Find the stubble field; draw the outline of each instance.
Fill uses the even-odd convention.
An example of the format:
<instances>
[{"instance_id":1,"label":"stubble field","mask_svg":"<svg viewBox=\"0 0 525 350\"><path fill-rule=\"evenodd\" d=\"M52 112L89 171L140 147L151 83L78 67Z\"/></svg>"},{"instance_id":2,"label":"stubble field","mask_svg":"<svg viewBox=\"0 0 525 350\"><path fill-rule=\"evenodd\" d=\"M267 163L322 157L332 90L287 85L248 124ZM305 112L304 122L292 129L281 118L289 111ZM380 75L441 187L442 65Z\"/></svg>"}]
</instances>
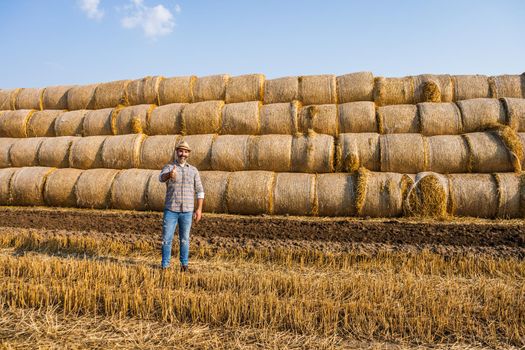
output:
<instances>
[{"instance_id":1,"label":"stubble field","mask_svg":"<svg viewBox=\"0 0 525 350\"><path fill-rule=\"evenodd\" d=\"M191 274L179 274L175 256L172 270L159 271L161 214L128 212L3 207L0 211L0 345L5 348L110 348L222 348L226 349L307 348L326 349L351 348L390 349L413 348L521 348L525 343L525 229L521 221L462 220L451 222L396 220L309 219L290 217L241 217L209 214L193 229L190 260Z\"/></svg>"}]
</instances>

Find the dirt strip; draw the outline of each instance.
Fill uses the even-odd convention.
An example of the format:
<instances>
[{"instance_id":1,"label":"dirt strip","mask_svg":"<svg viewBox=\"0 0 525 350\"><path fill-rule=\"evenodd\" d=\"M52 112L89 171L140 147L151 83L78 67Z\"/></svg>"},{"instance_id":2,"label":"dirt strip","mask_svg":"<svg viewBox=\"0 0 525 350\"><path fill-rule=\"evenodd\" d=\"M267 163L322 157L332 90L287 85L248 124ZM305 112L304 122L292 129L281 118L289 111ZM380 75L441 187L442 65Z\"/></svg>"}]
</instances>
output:
<instances>
[{"instance_id":1,"label":"dirt strip","mask_svg":"<svg viewBox=\"0 0 525 350\"><path fill-rule=\"evenodd\" d=\"M244 216L204 214L203 220L193 227L192 234L205 239L220 237L236 239L264 239L307 240L318 241L424 245L431 244L459 246L502 247L525 248L525 224L524 220L496 221L479 220L450 222L428 221L422 222L401 220L327 219L320 218ZM139 236L158 237L161 231L162 213L154 212L141 212L44 208L0 207L0 227L11 227L79 231L92 231Z\"/></svg>"}]
</instances>

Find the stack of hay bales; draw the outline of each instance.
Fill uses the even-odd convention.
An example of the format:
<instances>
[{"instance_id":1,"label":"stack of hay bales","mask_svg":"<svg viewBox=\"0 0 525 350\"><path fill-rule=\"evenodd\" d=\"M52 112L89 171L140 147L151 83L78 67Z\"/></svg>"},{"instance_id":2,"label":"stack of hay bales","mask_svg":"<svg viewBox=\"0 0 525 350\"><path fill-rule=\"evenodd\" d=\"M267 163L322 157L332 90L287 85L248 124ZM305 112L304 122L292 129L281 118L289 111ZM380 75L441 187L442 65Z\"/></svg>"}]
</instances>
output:
<instances>
[{"instance_id":1,"label":"stack of hay bales","mask_svg":"<svg viewBox=\"0 0 525 350\"><path fill-rule=\"evenodd\" d=\"M369 71L341 75L320 75L267 79L263 74L196 76L166 78L157 76L87 85L0 90L0 205L39 205L104 209L163 210L165 185L158 181L159 170L175 158L177 143L184 139L193 149L189 162L200 170L206 194L204 211L221 213L331 216L392 217L405 215L430 216L477 216L491 218L525 217L525 150L525 75L480 76L421 75L398 78L374 77Z\"/></svg>"}]
</instances>

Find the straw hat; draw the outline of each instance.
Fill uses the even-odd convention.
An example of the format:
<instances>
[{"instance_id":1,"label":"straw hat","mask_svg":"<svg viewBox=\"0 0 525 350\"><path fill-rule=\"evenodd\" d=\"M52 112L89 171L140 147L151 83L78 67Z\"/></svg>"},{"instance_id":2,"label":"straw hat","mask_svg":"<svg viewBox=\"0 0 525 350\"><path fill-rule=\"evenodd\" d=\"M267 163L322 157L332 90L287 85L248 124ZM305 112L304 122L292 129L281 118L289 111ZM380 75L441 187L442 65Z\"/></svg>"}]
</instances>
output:
<instances>
[{"instance_id":1,"label":"straw hat","mask_svg":"<svg viewBox=\"0 0 525 350\"><path fill-rule=\"evenodd\" d=\"M177 151L179 149L183 149L188 151L190 152L192 151L190 147L187 142L183 140L184 141L179 142L176 147Z\"/></svg>"}]
</instances>

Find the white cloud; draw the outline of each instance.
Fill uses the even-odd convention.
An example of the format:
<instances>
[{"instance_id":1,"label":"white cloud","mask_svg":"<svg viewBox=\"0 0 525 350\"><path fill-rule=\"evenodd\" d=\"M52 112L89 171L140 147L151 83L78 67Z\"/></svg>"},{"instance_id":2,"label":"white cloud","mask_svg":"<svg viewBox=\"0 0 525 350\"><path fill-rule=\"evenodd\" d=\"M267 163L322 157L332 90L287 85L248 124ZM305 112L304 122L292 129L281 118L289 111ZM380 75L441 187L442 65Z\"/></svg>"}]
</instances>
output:
<instances>
[{"instance_id":1,"label":"white cloud","mask_svg":"<svg viewBox=\"0 0 525 350\"><path fill-rule=\"evenodd\" d=\"M131 4L125 7L127 14L121 21L121 25L125 28L130 29L137 28L141 28L146 36L153 39L169 34L173 31L175 24L174 17L170 10L169 10L161 4L150 7L144 4L143 0L131 0Z\"/></svg>"},{"instance_id":2,"label":"white cloud","mask_svg":"<svg viewBox=\"0 0 525 350\"><path fill-rule=\"evenodd\" d=\"M102 19L104 15L104 11L99 8L100 0L80 0L79 5L82 11L86 14L88 18L98 20Z\"/></svg>"}]
</instances>

